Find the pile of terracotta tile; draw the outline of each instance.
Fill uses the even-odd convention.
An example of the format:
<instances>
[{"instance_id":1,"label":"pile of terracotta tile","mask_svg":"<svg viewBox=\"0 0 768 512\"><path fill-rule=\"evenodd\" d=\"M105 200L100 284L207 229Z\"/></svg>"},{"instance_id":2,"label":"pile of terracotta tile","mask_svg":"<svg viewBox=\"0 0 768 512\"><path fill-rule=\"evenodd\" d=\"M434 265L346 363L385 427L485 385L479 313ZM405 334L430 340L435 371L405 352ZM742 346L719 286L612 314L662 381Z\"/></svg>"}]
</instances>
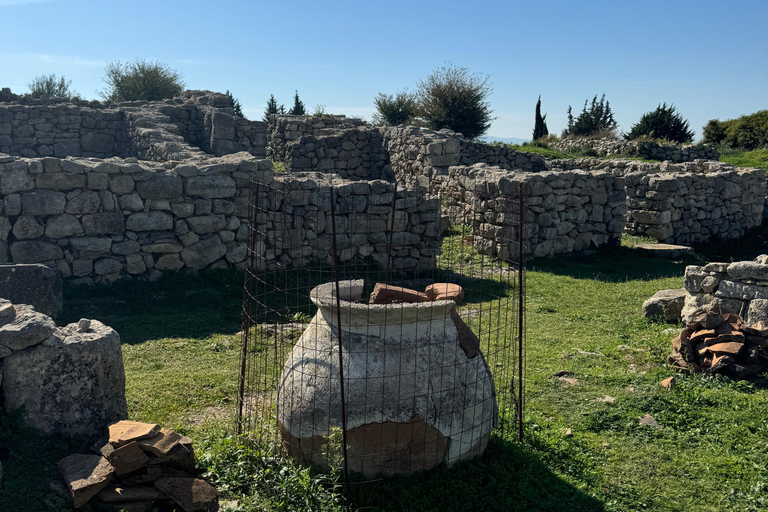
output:
<instances>
[{"instance_id":1,"label":"pile of terracotta tile","mask_svg":"<svg viewBox=\"0 0 768 512\"><path fill-rule=\"evenodd\" d=\"M735 379L744 379L759 375L768 370L768 326L761 321L748 327L738 315L732 314L717 306L712 306L701 311L694 316L683 331L672 341L673 351L669 358L669 365L686 372L726 375Z\"/></svg>"},{"instance_id":2,"label":"pile of terracotta tile","mask_svg":"<svg viewBox=\"0 0 768 512\"><path fill-rule=\"evenodd\" d=\"M127 512L145 512L154 508L187 511L218 511L217 492L210 484L192 475L195 466L191 439L156 425L131 421L120 421L109 426L109 434L91 446L88 453L68 456L59 462L59 469L76 509L91 501L115 505Z\"/></svg>"}]
</instances>

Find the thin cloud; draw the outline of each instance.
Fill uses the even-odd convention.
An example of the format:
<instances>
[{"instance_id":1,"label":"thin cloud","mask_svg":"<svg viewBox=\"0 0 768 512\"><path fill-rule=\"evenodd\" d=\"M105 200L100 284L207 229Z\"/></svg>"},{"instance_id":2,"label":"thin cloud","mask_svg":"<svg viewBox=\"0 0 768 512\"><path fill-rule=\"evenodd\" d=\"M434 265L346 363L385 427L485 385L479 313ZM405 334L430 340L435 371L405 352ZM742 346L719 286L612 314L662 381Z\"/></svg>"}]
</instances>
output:
<instances>
[{"instance_id":1,"label":"thin cloud","mask_svg":"<svg viewBox=\"0 0 768 512\"><path fill-rule=\"evenodd\" d=\"M106 64L104 60L87 59L77 56L57 55L53 54L33 53L22 53L18 54L0 54L0 61L15 62L31 62L42 63L57 66L80 67L102 67Z\"/></svg>"},{"instance_id":2,"label":"thin cloud","mask_svg":"<svg viewBox=\"0 0 768 512\"><path fill-rule=\"evenodd\" d=\"M66 1L68 0L0 0L0 8L5 7L10 7L30 5L57 2Z\"/></svg>"}]
</instances>

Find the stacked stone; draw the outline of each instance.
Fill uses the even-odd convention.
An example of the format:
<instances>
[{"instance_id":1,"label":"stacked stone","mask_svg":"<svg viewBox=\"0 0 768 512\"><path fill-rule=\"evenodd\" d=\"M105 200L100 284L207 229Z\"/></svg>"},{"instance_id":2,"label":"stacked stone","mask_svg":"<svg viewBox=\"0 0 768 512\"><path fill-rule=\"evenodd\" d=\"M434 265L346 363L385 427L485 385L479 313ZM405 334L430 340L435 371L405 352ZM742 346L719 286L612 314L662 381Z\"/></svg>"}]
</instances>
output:
<instances>
[{"instance_id":1,"label":"stacked stone","mask_svg":"<svg viewBox=\"0 0 768 512\"><path fill-rule=\"evenodd\" d=\"M579 158L577 159L555 159L546 161L546 170L571 170L575 169L590 170L607 170L618 176L623 176L632 172L641 172L647 174L671 173L676 172L706 174L721 171L737 169L733 164L717 161L697 159L691 162L676 163L664 162L645 162L636 160L618 159Z\"/></svg>"},{"instance_id":2,"label":"stacked stone","mask_svg":"<svg viewBox=\"0 0 768 512\"><path fill-rule=\"evenodd\" d=\"M268 127L268 154L276 163L285 161L287 144L304 136L311 135L317 136L330 134L328 132L334 130L355 128L366 125L365 121L340 115L332 116L319 116L303 115L299 116L289 115L272 115Z\"/></svg>"},{"instance_id":3,"label":"stacked stone","mask_svg":"<svg viewBox=\"0 0 768 512\"><path fill-rule=\"evenodd\" d=\"M127 156L127 139L122 112L118 111L76 106L68 103L51 105L34 105L0 104L0 152L27 157L64 156L83 156L103 158L117 155Z\"/></svg>"},{"instance_id":4,"label":"stacked stone","mask_svg":"<svg viewBox=\"0 0 768 512\"><path fill-rule=\"evenodd\" d=\"M520 151L511 148L505 145L481 143L462 139L461 144L461 154L460 165L472 165L476 163L484 163L505 169L512 169L533 172L539 172L545 170L545 158L538 154Z\"/></svg>"},{"instance_id":5,"label":"stacked stone","mask_svg":"<svg viewBox=\"0 0 768 512\"><path fill-rule=\"evenodd\" d=\"M667 160L674 163L689 162L697 159L714 160L719 160L720 155L716 148L702 143L682 145L676 144L662 144L651 141L630 141L604 138L598 139L574 138L576 139L565 139L547 144L552 148L560 151L589 150L595 151L598 156L623 156L659 160Z\"/></svg>"},{"instance_id":6,"label":"stacked stone","mask_svg":"<svg viewBox=\"0 0 768 512\"><path fill-rule=\"evenodd\" d=\"M628 211L626 233L651 236L665 243L682 244L700 243L713 239L728 239L741 237L750 229L759 226L762 221L765 193L765 174L761 169L738 169L705 174L693 173L666 173L658 174L630 173L625 176Z\"/></svg>"},{"instance_id":7,"label":"stacked stone","mask_svg":"<svg viewBox=\"0 0 768 512\"><path fill-rule=\"evenodd\" d=\"M76 277L80 283L110 282L124 275L158 277L161 270L216 268L243 265L248 231L243 224L247 218L249 185L252 178L271 179L271 162L243 154L190 161L180 165L170 161L163 167L147 162L138 163L135 159L94 161L74 158L22 159L0 156L0 196L3 200L0 215L0 260L8 261L8 250L14 263L46 263L58 267L64 277Z\"/></svg>"},{"instance_id":8,"label":"stacked stone","mask_svg":"<svg viewBox=\"0 0 768 512\"><path fill-rule=\"evenodd\" d=\"M286 145L286 156L284 161L286 170L292 172L313 171L334 173L343 178L352 179L374 180L383 178L392 181L394 177L391 170L387 153L383 147L383 137L381 131L376 128L368 129L359 127L345 130L333 130L332 134L319 136L304 136Z\"/></svg>"},{"instance_id":9,"label":"stacked stone","mask_svg":"<svg viewBox=\"0 0 768 512\"><path fill-rule=\"evenodd\" d=\"M548 257L557 254L583 251L606 245L619 245L624 224L626 211L623 180L607 172L572 171L533 173L509 171L480 164L470 167L451 167L444 191L448 196L450 205L465 205L466 210L472 213L473 243L479 252L507 259L514 256L518 237L513 227L519 220L519 214L512 210L522 191L526 204L524 223L524 253L534 257ZM457 217L453 222L462 222Z\"/></svg>"},{"instance_id":10,"label":"stacked stone","mask_svg":"<svg viewBox=\"0 0 768 512\"><path fill-rule=\"evenodd\" d=\"M51 318L37 311L31 305L15 304L0 298L0 390L5 406L9 411L23 410L26 423L46 434L56 433L70 436L91 435L112 422L125 418L127 414L124 370L119 336L114 330L95 320L84 320L59 328Z\"/></svg>"},{"instance_id":11,"label":"stacked stone","mask_svg":"<svg viewBox=\"0 0 768 512\"><path fill-rule=\"evenodd\" d=\"M682 314L683 322L689 322L698 311L708 305L718 306L734 314L742 316L747 324L751 325L761 321L768 323L768 255L760 255L755 260L729 263L710 263L704 266L693 265L686 267L684 283L687 294Z\"/></svg>"},{"instance_id":12,"label":"stacked stone","mask_svg":"<svg viewBox=\"0 0 768 512\"><path fill-rule=\"evenodd\" d=\"M440 202L437 197L429 196L423 188L398 189L394 198L395 184L384 180L362 181L345 180L333 174L315 173L276 174L270 186L270 207L257 212L257 230L265 234L255 241L256 262L260 269L272 269L279 263L284 266L304 266L313 261L333 263L330 187L334 188L336 196L336 248L339 260L345 262L357 257L370 257L381 264L387 264L388 234L392 225L390 263L395 269L411 271L433 269L441 244L441 231L439 223ZM393 200L396 215L392 221Z\"/></svg>"}]
</instances>

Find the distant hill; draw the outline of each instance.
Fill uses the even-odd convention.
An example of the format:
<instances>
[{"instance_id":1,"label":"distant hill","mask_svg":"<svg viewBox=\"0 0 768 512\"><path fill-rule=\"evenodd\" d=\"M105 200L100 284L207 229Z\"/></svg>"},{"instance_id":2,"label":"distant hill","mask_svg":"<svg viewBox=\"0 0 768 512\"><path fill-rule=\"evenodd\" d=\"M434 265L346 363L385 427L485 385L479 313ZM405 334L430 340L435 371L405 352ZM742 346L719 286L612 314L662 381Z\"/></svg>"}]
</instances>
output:
<instances>
[{"instance_id":1,"label":"distant hill","mask_svg":"<svg viewBox=\"0 0 768 512\"><path fill-rule=\"evenodd\" d=\"M487 143L500 142L507 144L521 144L525 142L530 142L530 139L514 138L507 138L491 136L484 136L479 138L480 140Z\"/></svg>"}]
</instances>

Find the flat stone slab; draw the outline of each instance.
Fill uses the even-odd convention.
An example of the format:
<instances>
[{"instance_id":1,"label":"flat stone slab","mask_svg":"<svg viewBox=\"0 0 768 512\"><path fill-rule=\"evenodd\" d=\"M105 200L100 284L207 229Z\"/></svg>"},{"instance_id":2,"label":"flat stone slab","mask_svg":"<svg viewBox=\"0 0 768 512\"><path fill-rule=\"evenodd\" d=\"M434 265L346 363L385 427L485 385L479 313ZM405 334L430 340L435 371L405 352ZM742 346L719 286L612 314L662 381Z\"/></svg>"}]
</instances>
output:
<instances>
[{"instance_id":1,"label":"flat stone slab","mask_svg":"<svg viewBox=\"0 0 768 512\"><path fill-rule=\"evenodd\" d=\"M694 251L692 247L670 244L659 243L655 244L647 243L649 244L639 244L634 247L636 249L654 256L662 258L678 258L687 255L693 255Z\"/></svg>"}]
</instances>

